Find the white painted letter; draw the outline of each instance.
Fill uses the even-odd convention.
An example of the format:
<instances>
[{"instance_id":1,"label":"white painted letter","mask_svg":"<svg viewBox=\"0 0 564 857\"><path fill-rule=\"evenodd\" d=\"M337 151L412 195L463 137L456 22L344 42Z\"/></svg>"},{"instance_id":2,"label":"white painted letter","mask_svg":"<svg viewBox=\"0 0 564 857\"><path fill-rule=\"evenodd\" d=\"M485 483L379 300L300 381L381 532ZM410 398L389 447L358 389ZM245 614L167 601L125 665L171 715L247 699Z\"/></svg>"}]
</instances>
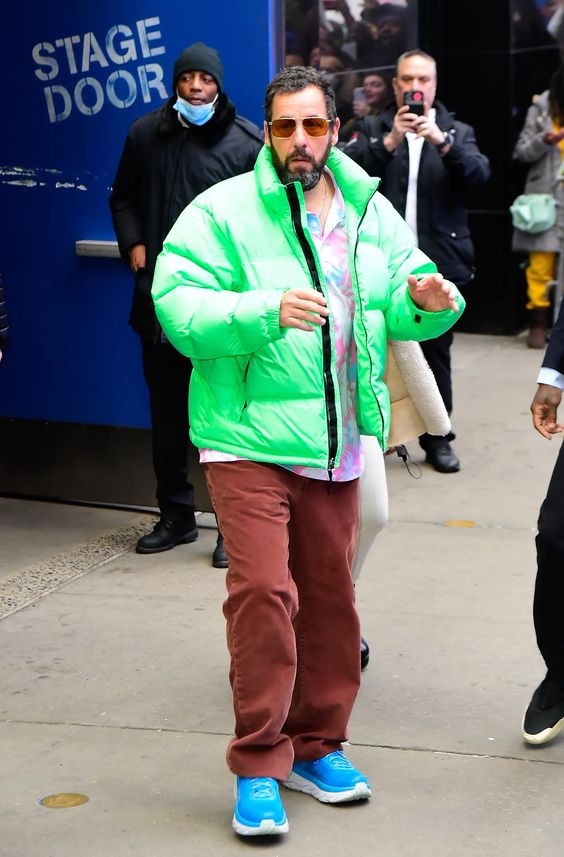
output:
<instances>
[{"instance_id":1,"label":"white painted letter","mask_svg":"<svg viewBox=\"0 0 564 857\"><path fill-rule=\"evenodd\" d=\"M143 57L147 58L152 56L164 54L167 51L164 45L152 48L149 47L149 41L160 39L162 38L160 31L151 32L147 32L147 28L159 25L160 21L159 17L151 17L153 18L143 19L136 22Z\"/></svg>"},{"instance_id":2,"label":"white painted letter","mask_svg":"<svg viewBox=\"0 0 564 857\"><path fill-rule=\"evenodd\" d=\"M106 37L106 50L109 57L113 63L120 65L137 59L137 52L133 36L133 32L127 25L116 25L109 30ZM119 45L120 50L124 53L118 53L114 44L115 38L119 33L130 38L123 39Z\"/></svg>"},{"instance_id":3,"label":"white painted letter","mask_svg":"<svg viewBox=\"0 0 564 857\"><path fill-rule=\"evenodd\" d=\"M93 115L99 112L102 108L104 101L104 94L101 84L95 78L87 77L78 81L75 87L74 94L75 103L81 113L85 115ZM82 93L86 86L90 86L94 90L96 101L92 107L85 104Z\"/></svg>"},{"instance_id":4,"label":"white painted letter","mask_svg":"<svg viewBox=\"0 0 564 857\"><path fill-rule=\"evenodd\" d=\"M156 89L162 99L167 99L167 91L163 81L163 77L164 73L162 68L159 64L154 63L141 66L137 69L141 87L144 102L148 104L151 100L150 88ZM149 80L149 74L153 74L153 78Z\"/></svg>"},{"instance_id":5,"label":"white painted letter","mask_svg":"<svg viewBox=\"0 0 564 857\"><path fill-rule=\"evenodd\" d=\"M74 35L63 39L58 39L55 43L57 47L65 47L70 74L77 74L78 70L74 53L73 44L80 44L80 36Z\"/></svg>"},{"instance_id":6,"label":"white painted letter","mask_svg":"<svg viewBox=\"0 0 564 857\"><path fill-rule=\"evenodd\" d=\"M127 108L134 102L137 96L137 85L133 76L130 72L123 70L113 72L109 77L106 86L109 101L115 106L119 108ZM126 99L120 99L115 91L117 80L125 80L129 91Z\"/></svg>"},{"instance_id":7,"label":"white painted letter","mask_svg":"<svg viewBox=\"0 0 564 857\"><path fill-rule=\"evenodd\" d=\"M103 53L95 36L92 32L86 32L84 38L82 60L82 65L81 72L88 72L90 69L91 62L97 62L102 67L107 67L109 64Z\"/></svg>"},{"instance_id":8,"label":"white painted letter","mask_svg":"<svg viewBox=\"0 0 564 857\"><path fill-rule=\"evenodd\" d=\"M72 101L68 91L64 86L56 85L44 88L50 122L53 123L65 120L70 115L72 107ZM63 109L58 113L55 108L54 99L55 94L60 95L63 100Z\"/></svg>"},{"instance_id":9,"label":"white painted letter","mask_svg":"<svg viewBox=\"0 0 564 857\"><path fill-rule=\"evenodd\" d=\"M57 60L51 57L46 56L42 56L42 51L52 54L55 53L55 47L50 43L37 43L32 50L32 56L35 62L39 65L44 65L48 67L50 71L46 71L39 69L35 69L35 74L37 78L43 81L51 80L57 76L59 72L59 65Z\"/></svg>"}]
</instances>

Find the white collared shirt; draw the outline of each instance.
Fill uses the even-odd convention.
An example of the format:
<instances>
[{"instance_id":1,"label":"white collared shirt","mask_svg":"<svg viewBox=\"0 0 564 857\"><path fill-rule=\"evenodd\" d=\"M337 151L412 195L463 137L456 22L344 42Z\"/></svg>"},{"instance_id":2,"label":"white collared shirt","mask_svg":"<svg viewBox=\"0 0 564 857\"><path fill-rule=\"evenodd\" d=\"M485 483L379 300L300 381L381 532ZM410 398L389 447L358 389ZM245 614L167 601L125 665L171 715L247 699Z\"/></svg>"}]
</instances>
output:
<instances>
[{"instance_id":1,"label":"white collared shirt","mask_svg":"<svg viewBox=\"0 0 564 857\"><path fill-rule=\"evenodd\" d=\"M404 218L412 230L417 240L417 184L421 155L425 139L412 132L407 132L406 135L409 151L409 169L408 186L406 200L406 206ZM431 122L435 122L436 112L435 108L430 108L428 117Z\"/></svg>"}]
</instances>

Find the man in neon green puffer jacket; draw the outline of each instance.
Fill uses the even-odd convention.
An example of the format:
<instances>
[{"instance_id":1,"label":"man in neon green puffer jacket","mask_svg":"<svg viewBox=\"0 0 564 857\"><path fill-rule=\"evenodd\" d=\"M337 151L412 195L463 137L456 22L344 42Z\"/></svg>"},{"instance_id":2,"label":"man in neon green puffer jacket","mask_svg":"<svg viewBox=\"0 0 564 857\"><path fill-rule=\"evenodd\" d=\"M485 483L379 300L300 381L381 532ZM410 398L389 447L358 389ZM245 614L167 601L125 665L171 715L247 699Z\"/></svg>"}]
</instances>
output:
<instances>
[{"instance_id":1,"label":"man in neon green puffer jacket","mask_svg":"<svg viewBox=\"0 0 564 857\"><path fill-rule=\"evenodd\" d=\"M267 87L265 143L253 172L221 183L193 200L169 233L157 262L153 290L157 316L170 342L194 362L190 391L191 438L198 447L229 558L225 606L236 732L226 758L237 779L234 827L241 836L284 832L289 828L278 790L278 781L330 803L370 798L370 783L341 753L360 679L360 633L350 572L358 529L358 478L362 469L360 434L374 435L385 450L389 428L390 401L383 379L387 338L424 340L448 330L465 304L459 292L414 245L413 234L389 203L377 193L378 183L335 148L339 126L331 87L314 69L286 68Z\"/></svg>"}]
</instances>

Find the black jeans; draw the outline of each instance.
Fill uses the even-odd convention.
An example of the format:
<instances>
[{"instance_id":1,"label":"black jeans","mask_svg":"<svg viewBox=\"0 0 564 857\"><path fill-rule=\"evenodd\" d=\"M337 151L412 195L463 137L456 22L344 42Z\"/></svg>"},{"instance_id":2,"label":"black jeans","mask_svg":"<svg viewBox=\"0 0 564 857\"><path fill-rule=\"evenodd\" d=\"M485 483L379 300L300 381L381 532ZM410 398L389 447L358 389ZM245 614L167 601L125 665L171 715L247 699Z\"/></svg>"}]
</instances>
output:
<instances>
[{"instance_id":1,"label":"black jeans","mask_svg":"<svg viewBox=\"0 0 564 857\"><path fill-rule=\"evenodd\" d=\"M188 480L187 464L189 437L188 402L188 389L192 366L191 361L179 353L169 343L155 343L141 339L144 376L149 392L152 429L152 443L153 465L157 481L157 500L163 518L194 525L194 493L192 484Z\"/></svg>"},{"instance_id":2,"label":"black jeans","mask_svg":"<svg viewBox=\"0 0 564 857\"><path fill-rule=\"evenodd\" d=\"M453 401L451 372L451 359L450 350L453 340L453 332L450 330L440 336L420 343L424 355L435 378L441 396L448 414L452 414ZM420 445L426 450L433 446L441 443L442 439L426 433L420 436Z\"/></svg>"},{"instance_id":3,"label":"black jeans","mask_svg":"<svg viewBox=\"0 0 564 857\"><path fill-rule=\"evenodd\" d=\"M562 445L554 468L546 497L540 509L536 541L537 557L537 574L535 588L533 615L538 646L548 669L549 676L564 684L564 445Z\"/></svg>"}]
</instances>

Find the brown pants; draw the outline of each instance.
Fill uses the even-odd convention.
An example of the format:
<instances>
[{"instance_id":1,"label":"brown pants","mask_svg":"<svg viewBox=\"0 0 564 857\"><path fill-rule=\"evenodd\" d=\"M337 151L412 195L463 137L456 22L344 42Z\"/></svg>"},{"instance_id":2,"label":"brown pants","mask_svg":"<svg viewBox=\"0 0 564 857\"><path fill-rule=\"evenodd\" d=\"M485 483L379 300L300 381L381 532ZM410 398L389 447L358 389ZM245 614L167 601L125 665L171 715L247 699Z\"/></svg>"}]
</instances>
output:
<instances>
[{"instance_id":1,"label":"brown pants","mask_svg":"<svg viewBox=\"0 0 564 857\"><path fill-rule=\"evenodd\" d=\"M277 466L246 461L205 464L207 482L230 561L226 581L228 595L224 605L231 662L230 672L235 718L235 736L228 746L227 764L234 773L246 777L265 776L286 780L294 760L313 760L341 748L360 682L360 628L355 606L351 569L357 538L359 511L358 480L334 484L302 477Z\"/></svg>"}]
</instances>

